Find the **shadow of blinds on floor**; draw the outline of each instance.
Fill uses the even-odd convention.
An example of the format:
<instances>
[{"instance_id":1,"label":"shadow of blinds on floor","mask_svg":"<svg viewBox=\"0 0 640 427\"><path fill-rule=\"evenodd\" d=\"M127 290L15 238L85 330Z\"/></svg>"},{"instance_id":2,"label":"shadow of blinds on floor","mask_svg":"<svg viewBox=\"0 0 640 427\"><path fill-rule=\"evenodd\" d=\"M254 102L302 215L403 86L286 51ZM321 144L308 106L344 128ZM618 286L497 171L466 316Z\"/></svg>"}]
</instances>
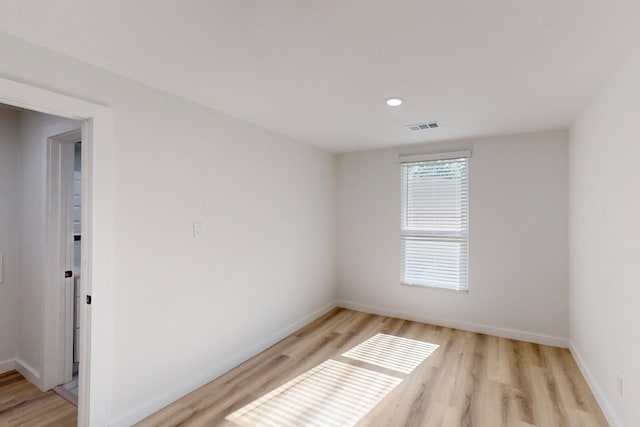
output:
<instances>
[{"instance_id":1,"label":"shadow of blinds on floor","mask_svg":"<svg viewBox=\"0 0 640 427\"><path fill-rule=\"evenodd\" d=\"M418 366L428 358L433 352L439 348L439 345L406 338L379 333L350 350L341 355L350 358L385 368L409 374Z\"/></svg>"},{"instance_id":2,"label":"shadow of blinds on floor","mask_svg":"<svg viewBox=\"0 0 640 427\"><path fill-rule=\"evenodd\" d=\"M402 381L402 379L332 360L328 360L226 417L227 419L245 427L270 426L277 427L324 426L353 426L373 408Z\"/></svg>"}]
</instances>

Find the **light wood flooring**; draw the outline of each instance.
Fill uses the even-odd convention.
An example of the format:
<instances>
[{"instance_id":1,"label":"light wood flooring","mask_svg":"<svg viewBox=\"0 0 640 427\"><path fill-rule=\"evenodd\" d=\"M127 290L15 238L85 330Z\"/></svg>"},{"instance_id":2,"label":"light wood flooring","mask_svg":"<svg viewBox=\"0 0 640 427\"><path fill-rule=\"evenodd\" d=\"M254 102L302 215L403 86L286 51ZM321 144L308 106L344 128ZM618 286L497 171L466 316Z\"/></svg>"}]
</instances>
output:
<instances>
[{"instance_id":1,"label":"light wood flooring","mask_svg":"<svg viewBox=\"0 0 640 427\"><path fill-rule=\"evenodd\" d=\"M43 392L30 383L16 371L11 371L0 375L0 426L53 427L75 427L77 423L77 408L53 391Z\"/></svg>"},{"instance_id":2,"label":"light wood flooring","mask_svg":"<svg viewBox=\"0 0 640 427\"><path fill-rule=\"evenodd\" d=\"M248 361L142 421L138 426L235 426L270 425L275 426L338 425L341 415L334 413L322 414L323 406L335 408L345 402L337 402L330 396L343 396L353 408L366 406L369 395L381 399L373 409L357 418L357 426L488 426L592 427L608 425L568 350L392 318L373 315L337 308ZM356 360L341 355L379 333L422 341L439 347L410 373ZM329 391L318 388L319 382L309 383L320 364L340 371L324 370L328 373L322 379ZM370 386L362 388L357 382L364 374L372 378ZM325 402L313 410L303 406L319 399ZM347 388L360 391L358 396L344 395ZM249 409L239 410L269 393ZM382 353L393 353L393 349L382 348ZM335 378L345 383L345 387L336 384ZM378 390L383 381L386 388L383 392ZM365 368L355 375L351 372L358 368Z\"/></svg>"}]
</instances>

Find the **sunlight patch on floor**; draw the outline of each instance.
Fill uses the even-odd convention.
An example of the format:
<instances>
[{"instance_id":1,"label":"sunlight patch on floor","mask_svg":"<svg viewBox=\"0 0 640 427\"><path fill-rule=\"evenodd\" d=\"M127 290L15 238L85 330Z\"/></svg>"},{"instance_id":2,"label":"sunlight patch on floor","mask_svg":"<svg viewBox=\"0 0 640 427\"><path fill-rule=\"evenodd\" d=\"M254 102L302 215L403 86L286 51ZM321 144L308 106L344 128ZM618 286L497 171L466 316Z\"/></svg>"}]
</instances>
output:
<instances>
[{"instance_id":1,"label":"sunlight patch on floor","mask_svg":"<svg viewBox=\"0 0 640 427\"><path fill-rule=\"evenodd\" d=\"M228 416L227 419L245 427L270 426L292 427L307 426L353 426L363 417L400 383L402 379L332 360L328 360L242 408Z\"/></svg>"},{"instance_id":2,"label":"sunlight patch on floor","mask_svg":"<svg viewBox=\"0 0 640 427\"><path fill-rule=\"evenodd\" d=\"M404 373L409 374L435 351L439 348L439 345L411 339L379 333L345 353L342 356Z\"/></svg>"}]
</instances>

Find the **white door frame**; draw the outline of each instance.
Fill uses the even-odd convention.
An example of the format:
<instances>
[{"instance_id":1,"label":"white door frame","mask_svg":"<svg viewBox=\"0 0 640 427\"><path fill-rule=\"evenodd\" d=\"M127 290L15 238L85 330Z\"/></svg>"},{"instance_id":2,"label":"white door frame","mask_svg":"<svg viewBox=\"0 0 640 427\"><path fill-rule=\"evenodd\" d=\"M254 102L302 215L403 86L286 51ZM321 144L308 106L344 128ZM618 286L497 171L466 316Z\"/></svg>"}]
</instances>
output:
<instances>
[{"instance_id":1,"label":"white door frame","mask_svg":"<svg viewBox=\"0 0 640 427\"><path fill-rule=\"evenodd\" d=\"M47 143L47 250L48 265L46 279L46 288L49 295L45 298L47 317L46 329L48 357L46 357L42 372L43 388L47 390L72 380L73 354L73 333L74 277L65 278L65 271L73 270L74 259L73 222L74 177L75 143L82 140L81 129L75 129L48 138Z\"/></svg>"},{"instance_id":2,"label":"white door frame","mask_svg":"<svg viewBox=\"0 0 640 427\"><path fill-rule=\"evenodd\" d=\"M111 357L112 287L114 278L113 259L114 219L113 208L114 202L113 145L114 127L112 110L107 107L26 84L0 78L0 102L6 104L40 112L82 121L82 138L83 142L82 159L82 199L84 205L82 211L82 244L81 291L83 296L92 295L92 305L81 304L80 316L81 324L80 373L78 408L78 427L109 425L111 393L110 379Z\"/></svg>"}]
</instances>

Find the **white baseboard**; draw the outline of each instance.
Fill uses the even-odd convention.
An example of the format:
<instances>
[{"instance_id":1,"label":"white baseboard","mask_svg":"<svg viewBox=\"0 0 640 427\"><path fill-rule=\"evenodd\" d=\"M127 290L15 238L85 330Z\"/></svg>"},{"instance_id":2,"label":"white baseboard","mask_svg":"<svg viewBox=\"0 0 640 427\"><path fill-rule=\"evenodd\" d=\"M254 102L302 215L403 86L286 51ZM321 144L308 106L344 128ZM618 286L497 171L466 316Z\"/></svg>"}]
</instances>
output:
<instances>
[{"instance_id":1,"label":"white baseboard","mask_svg":"<svg viewBox=\"0 0 640 427\"><path fill-rule=\"evenodd\" d=\"M363 312L415 321L423 323L458 329L523 341L565 348L568 348L568 339L531 332L510 329L488 325L442 318L431 317L423 314L410 313L402 310L393 309L371 306L343 300L338 300L337 306Z\"/></svg>"},{"instance_id":2,"label":"white baseboard","mask_svg":"<svg viewBox=\"0 0 640 427\"><path fill-rule=\"evenodd\" d=\"M220 364L189 379L140 405L133 410L116 418L110 423L110 427L127 427L132 425L200 387L204 385L258 354L336 307L336 303L332 302L316 310L310 314L279 330L267 338L249 347L244 351Z\"/></svg>"},{"instance_id":3,"label":"white baseboard","mask_svg":"<svg viewBox=\"0 0 640 427\"><path fill-rule=\"evenodd\" d=\"M16 365L15 360L11 359L13 360L8 360L0 362L0 374L8 372L14 370Z\"/></svg>"},{"instance_id":4,"label":"white baseboard","mask_svg":"<svg viewBox=\"0 0 640 427\"><path fill-rule=\"evenodd\" d=\"M583 358L575 345L572 341L569 341L569 348L582 374L595 397L602 411L610 426L615 427L622 427L622 424L613 409L609 401L605 396L595 378L586 364Z\"/></svg>"},{"instance_id":5,"label":"white baseboard","mask_svg":"<svg viewBox=\"0 0 640 427\"><path fill-rule=\"evenodd\" d=\"M46 391L41 388L41 380L39 371L24 362L19 360L15 360L15 369L30 382L37 387L42 391Z\"/></svg>"}]
</instances>

